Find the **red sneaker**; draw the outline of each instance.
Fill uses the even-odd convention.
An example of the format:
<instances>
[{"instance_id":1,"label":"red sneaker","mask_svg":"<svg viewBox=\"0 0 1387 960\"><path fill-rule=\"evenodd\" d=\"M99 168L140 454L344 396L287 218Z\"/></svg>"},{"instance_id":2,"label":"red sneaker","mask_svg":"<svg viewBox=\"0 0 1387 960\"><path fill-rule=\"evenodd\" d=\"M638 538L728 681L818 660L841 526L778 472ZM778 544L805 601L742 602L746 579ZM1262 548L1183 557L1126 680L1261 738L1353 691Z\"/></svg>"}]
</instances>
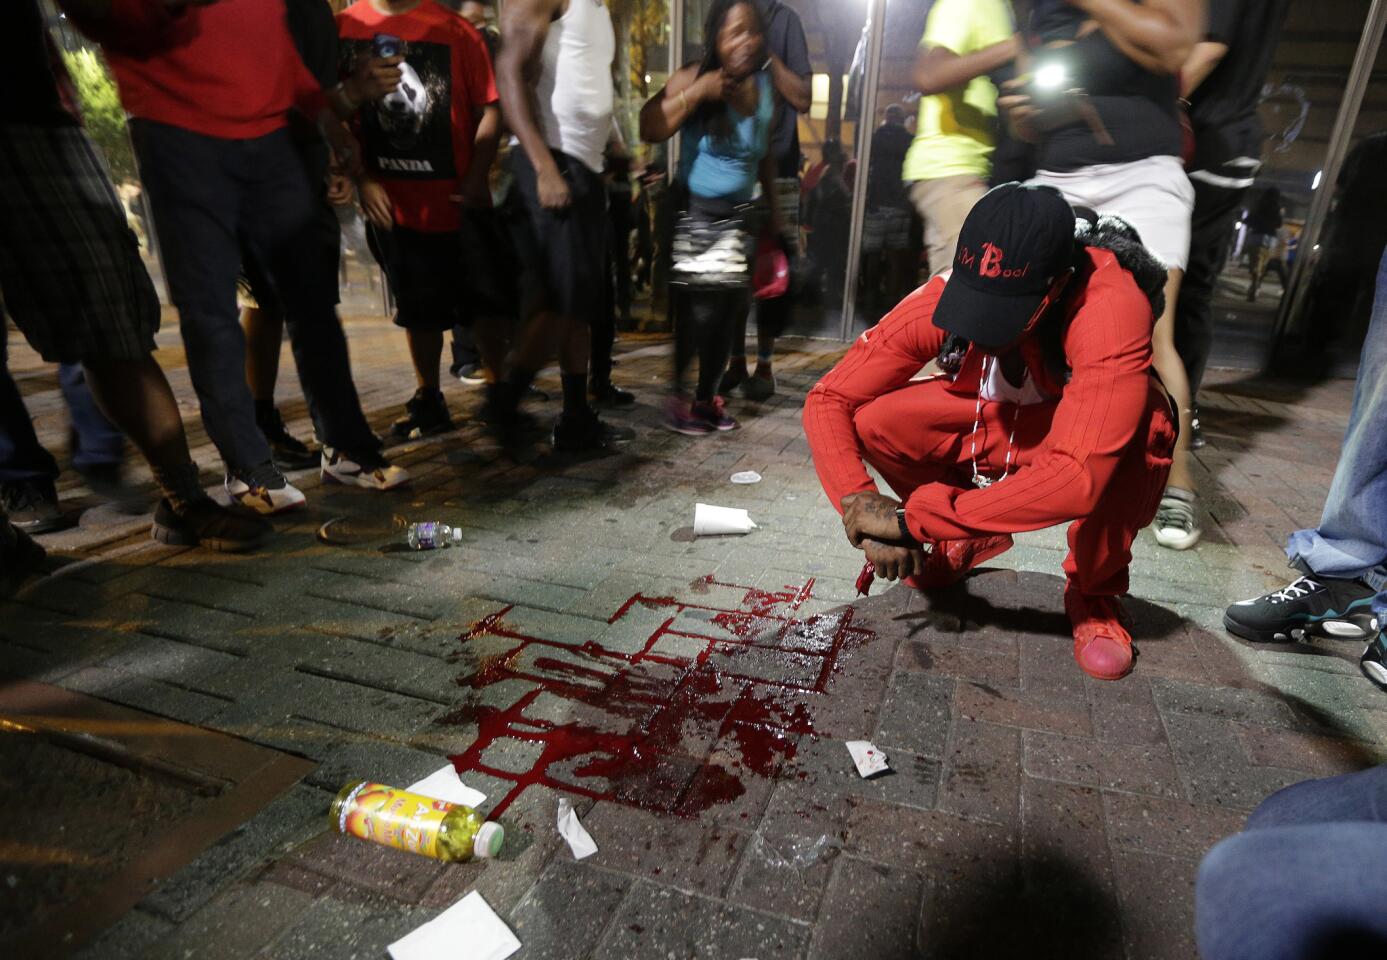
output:
<instances>
[{"instance_id":1,"label":"red sneaker","mask_svg":"<svg viewBox=\"0 0 1387 960\"><path fill-rule=\"evenodd\" d=\"M926 557L925 572L905 578L907 584L918 589L928 589L949 586L959 581L971 570L982 563L1008 550L1014 544L1011 535L999 535L973 538L935 541L933 549Z\"/></svg>"},{"instance_id":2,"label":"red sneaker","mask_svg":"<svg viewBox=\"0 0 1387 960\"><path fill-rule=\"evenodd\" d=\"M1134 656L1131 636L1123 624L1124 612L1119 600L1114 597L1085 595L1072 588L1067 588L1064 595L1065 608L1072 625L1074 640L1074 656L1081 669L1090 676L1102 680L1119 680L1131 670Z\"/></svg>"}]
</instances>

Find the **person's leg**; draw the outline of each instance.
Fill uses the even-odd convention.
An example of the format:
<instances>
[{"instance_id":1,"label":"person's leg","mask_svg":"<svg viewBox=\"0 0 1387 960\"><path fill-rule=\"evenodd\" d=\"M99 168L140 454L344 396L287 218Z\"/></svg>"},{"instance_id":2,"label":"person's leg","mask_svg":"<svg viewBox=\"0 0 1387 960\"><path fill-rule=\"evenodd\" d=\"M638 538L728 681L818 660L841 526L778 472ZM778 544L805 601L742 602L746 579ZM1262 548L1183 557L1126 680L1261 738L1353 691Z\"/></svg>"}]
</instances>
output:
<instances>
[{"instance_id":1,"label":"person's leg","mask_svg":"<svg viewBox=\"0 0 1387 960\"><path fill-rule=\"evenodd\" d=\"M457 276L462 263L458 232L424 233L397 226L389 231L373 231L374 248L381 252L397 307L395 323L404 328L418 387L405 405L406 415L392 424L392 433L398 437L415 439L456 429L439 386L444 334L462 321L461 288Z\"/></svg>"},{"instance_id":2,"label":"person's leg","mask_svg":"<svg viewBox=\"0 0 1387 960\"><path fill-rule=\"evenodd\" d=\"M181 417L166 380L151 355L160 316L159 301L104 165L87 136L76 127L44 131L28 138L27 167L5 149L12 138L0 136L0 291L30 343L50 360L81 360L92 394L106 416L133 441L149 461L164 497L156 509L153 535L162 541L230 550L248 549L262 540L270 530L262 519L216 505L201 488L184 438ZM44 268L54 263L80 263L83 269L47 275Z\"/></svg>"},{"instance_id":3,"label":"person's leg","mask_svg":"<svg viewBox=\"0 0 1387 960\"><path fill-rule=\"evenodd\" d=\"M99 496L130 512L143 512L144 504L123 486L121 476L125 458L125 437L104 415L92 395L83 368L77 364L62 364L59 368L59 380L70 418L71 462L74 469L83 476L91 490Z\"/></svg>"},{"instance_id":4,"label":"person's leg","mask_svg":"<svg viewBox=\"0 0 1387 960\"><path fill-rule=\"evenodd\" d=\"M1288 559L1303 571L1321 578L1359 582L1377 593L1372 608L1380 620L1387 620L1387 251L1378 268L1372 315L1361 355L1352 408L1339 459L1318 527L1294 532L1287 542Z\"/></svg>"},{"instance_id":5,"label":"person's leg","mask_svg":"<svg viewBox=\"0 0 1387 960\"><path fill-rule=\"evenodd\" d=\"M1337 776L1303 781L1277 791L1262 801L1249 817L1244 829L1249 831L1287 826L1349 821L1387 823L1387 763L1359 771Z\"/></svg>"},{"instance_id":6,"label":"person's leg","mask_svg":"<svg viewBox=\"0 0 1387 960\"><path fill-rule=\"evenodd\" d=\"M1121 608L1116 598L1127 591L1131 546L1141 528L1149 524L1160 506L1175 443L1175 425L1170 400L1161 386L1152 381L1145 416L1092 512L1068 527L1069 552L1062 565L1066 575L1064 602L1075 635L1074 656L1081 669L1097 679L1116 680L1126 675L1133 662L1131 638L1123 624Z\"/></svg>"},{"instance_id":7,"label":"person's leg","mask_svg":"<svg viewBox=\"0 0 1387 960\"><path fill-rule=\"evenodd\" d=\"M1308 824L1251 830L1220 841L1202 860L1196 883L1196 934L1200 955L1205 960L1372 960L1387 955L1387 911L1382 908L1387 895L1387 823L1358 821Z\"/></svg>"},{"instance_id":8,"label":"person's leg","mask_svg":"<svg viewBox=\"0 0 1387 960\"><path fill-rule=\"evenodd\" d=\"M910 194L917 211L924 221L930 276L935 276L952 266L963 222L972 208L988 189L981 178L963 175L916 182L912 185Z\"/></svg>"},{"instance_id":9,"label":"person's leg","mask_svg":"<svg viewBox=\"0 0 1387 960\"><path fill-rule=\"evenodd\" d=\"M1234 189L1213 185L1192 177L1195 194L1189 261L1180 287L1176 310L1175 345L1184 363L1192 399L1196 400L1213 344L1213 319L1212 302L1219 271L1233 236L1232 228L1240 211L1246 188Z\"/></svg>"},{"instance_id":10,"label":"person's leg","mask_svg":"<svg viewBox=\"0 0 1387 960\"><path fill-rule=\"evenodd\" d=\"M237 215L249 247L265 267L282 300L300 381L322 443L324 468L344 456L351 464L339 478L374 489L387 489L407 481L407 473L390 465L380 454L381 444L365 419L352 377L346 338L336 311L337 273L317 235L314 194L286 130L245 142L244 196Z\"/></svg>"},{"instance_id":11,"label":"person's leg","mask_svg":"<svg viewBox=\"0 0 1387 960\"><path fill-rule=\"evenodd\" d=\"M58 463L39 441L21 394L7 367L7 346L2 316L0 316L0 507L8 511L10 522L27 533L39 533L56 528L63 523L54 482L59 474Z\"/></svg>"},{"instance_id":12,"label":"person's leg","mask_svg":"<svg viewBox=\"0 0 1387 960\"><path fill-rule=\"evenodd\" d=\"M243 183L237 177L241 143L219 140L160 124L137 120L130 128L158 234L166 240L160 247L170 293L178 312L190 376L199 399L204 425L230 472L249 470L271 459L271 450L255 421L253 400L245 377L245 340L236 312L235 288L241 257L237 233Z\"/></svg>"},{"instance_id":13,"label":"person's leg","mask_svg":"<svg viewBox=\"0 0 1387 960\"><path fill-rule=\"evenodd\" d=\"M1152 521L1170 472L1176 431L1171 412L1172 403L1160 385L1152 381L1146 410L1129 446L1091 513L1069 525L1067 539L1070 550L1063 563L1068 586L1087 596L1117 597L1127 592L1131 547L1139 531Z\"/></svg>"},{"instance_id":14,"label":"person's leg","mask_svg":"<svg viewBox=\"0 0 1387 960\"><path fill-rule=\"evenodd\" d=\"M711 403L726 367L731 348L732 329L735 317L745 314L749 307L749 297L744 291L730 291L715 294L709 298L709 311L704 321L700 326L698 350L699 362L699 373L695 396L696 402Z\"/></svg>"}]
</instances>

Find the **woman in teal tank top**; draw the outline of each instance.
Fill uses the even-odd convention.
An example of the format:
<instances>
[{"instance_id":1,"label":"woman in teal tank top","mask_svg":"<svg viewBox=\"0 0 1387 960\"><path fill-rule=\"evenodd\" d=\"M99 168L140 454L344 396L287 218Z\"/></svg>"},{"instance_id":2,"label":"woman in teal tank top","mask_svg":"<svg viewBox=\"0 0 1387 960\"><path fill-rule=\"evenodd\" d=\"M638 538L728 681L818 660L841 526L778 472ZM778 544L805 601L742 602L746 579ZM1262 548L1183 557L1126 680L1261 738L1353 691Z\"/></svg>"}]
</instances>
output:
<instances>
[{"instance_id":1,"label":"woman in teal tank top","mask_svg":"<svg viewBox=\"0 0 1387 960\"><path fill-rule=\"evenodd\" d=\"M675 373L667 420L671 429L694 436L737 427L715 392L729 359L734 322L749 309L752 247L747 219L758 182L764 199L774 197L774 164L769 155L769 135L775 106L760 16L752 0L714 0L704 31L708 52L702 62L683 66L641 110L641 138L656 144L681 133L680 180L689 190L689 210L677 226L670 284L678 288L675 321ZM684 394L684 375L695 353L699 359L699 375L692 402ZM775 229L776 211L771 203L767 212Z\"/></svg>"}]
</instances>

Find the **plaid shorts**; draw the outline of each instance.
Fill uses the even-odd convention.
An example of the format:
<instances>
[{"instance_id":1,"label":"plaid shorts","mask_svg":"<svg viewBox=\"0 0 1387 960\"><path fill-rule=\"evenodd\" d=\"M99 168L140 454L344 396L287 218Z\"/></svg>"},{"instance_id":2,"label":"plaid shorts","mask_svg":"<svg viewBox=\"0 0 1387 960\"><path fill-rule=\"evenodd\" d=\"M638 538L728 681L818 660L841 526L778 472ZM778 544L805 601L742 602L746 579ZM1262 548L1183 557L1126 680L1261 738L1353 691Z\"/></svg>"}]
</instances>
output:
<instances>
[{"instance_id":1,"label":"plaid shorts","mask_svg":"<svg viewBox=\"0 0 1387 960\"><path fill-rule=\"evenodd\" d=\"M78 362L91 359L139 359L151 354L160 320L160 303L104 164L85 132L76 126L0 125L0 290L6 309L34 349L48 362Z\"/></svg>"}]
</instances>

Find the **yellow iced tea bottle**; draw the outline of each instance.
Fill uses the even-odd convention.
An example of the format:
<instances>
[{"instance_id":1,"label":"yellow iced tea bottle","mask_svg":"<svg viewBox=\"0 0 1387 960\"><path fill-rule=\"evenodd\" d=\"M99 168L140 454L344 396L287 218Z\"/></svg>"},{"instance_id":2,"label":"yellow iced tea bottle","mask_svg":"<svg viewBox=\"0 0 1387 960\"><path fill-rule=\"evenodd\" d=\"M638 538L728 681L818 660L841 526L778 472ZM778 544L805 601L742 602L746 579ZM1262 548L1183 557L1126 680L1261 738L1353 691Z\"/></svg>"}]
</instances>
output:
<instances>
[{"instance_id":1,"label":"yellow iced tea bottle","mask_svg":"<svg viewBox=\"0 0 1387 960\"><path fill-rule=\"evenodd\" d=\"M450 862L494 858L500 851L505 836L501 824L485 821L470 807L450 803L378 783L359 781L345 785L332 803L329 815L334 830L376 843Z\"/></svg>"}]
</instances>

